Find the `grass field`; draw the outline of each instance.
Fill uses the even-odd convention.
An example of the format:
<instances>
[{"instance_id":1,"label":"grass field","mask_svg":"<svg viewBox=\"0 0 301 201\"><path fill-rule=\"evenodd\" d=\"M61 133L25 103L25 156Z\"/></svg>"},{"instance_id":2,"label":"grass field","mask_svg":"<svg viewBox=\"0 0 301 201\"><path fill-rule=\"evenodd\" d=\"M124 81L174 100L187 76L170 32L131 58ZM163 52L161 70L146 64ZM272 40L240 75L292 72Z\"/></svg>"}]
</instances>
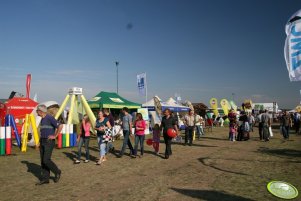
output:
<instances>
[{"instance_id":1,"label":"grass field","mask_svg":"<svg viewBox=\"0 0 301 201\"><path fill-rule=\"evenodd\" d=\"M164 143L159 144L161 156L155 156L152 147L145 145L145 157L134 159L126 155L119 159L113 154L108 154L108 160L98 167L92 161L75 165L73 161L76 155L77 148L54 149L52 158L62 171L62 177L58 184L51 181L49 185L35 186L40 174L40 168L39 151L31 148L25 153L21 153L15 146L11 156L0 156L0 200L108 200L132 200L164 200L169 201L196 200L219 201L246 201L257 200L263 201L280 200L268 192L266 186L270 180L279 180L289 182L301 192L301 135L291 134L290 141L284 141L276 128L274 132L274 136L270 142L263 142L258 140L258 131L252 132L250 141L236 142L227 141L228 133L228 128L214 128L213 132L209 132L199 141L194 141L193 146L184 146L180 144L172 144L173 154L168 160L163 159L165 147ZM98 156L98 151L95 138L90 143L90 153L93 161ZM121 139L114 142L117 154L121 147ZM301 195L293 200L301 200Z\"/></svg>"}]
</instances>

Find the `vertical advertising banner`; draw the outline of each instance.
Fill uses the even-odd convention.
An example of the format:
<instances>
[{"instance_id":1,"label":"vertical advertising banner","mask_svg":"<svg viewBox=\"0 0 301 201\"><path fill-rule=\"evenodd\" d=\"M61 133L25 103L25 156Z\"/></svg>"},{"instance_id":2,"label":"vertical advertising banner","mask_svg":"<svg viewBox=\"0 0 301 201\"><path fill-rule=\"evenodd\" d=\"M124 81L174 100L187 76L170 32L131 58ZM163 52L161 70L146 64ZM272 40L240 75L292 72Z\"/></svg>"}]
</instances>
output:
<instances>
[{"instance_id":1,"label":"vertical advertising banner","mask_svg":"<svg viewBox=\"0 0 301 201\"><path fill-rule=\"evenodd\" d=\"M230 103L231 108L236 112L237 110L237 106L234 101L231 100Z\"/></svg>"},{"instance_id":2,"label":"vertical advertising banner","mask_svg":"<svg viewBox=\"0 0 301 201\"><path fill-rule=\"evenodd\" d=\"M210 101L210 105L213 110L213 114L214 112L215 116L219 116L217 115L219 114L217 109L218 107L218 103L216 98L211 98Z\"/></svg>"},{"instance_id":3,"label":"vertical advertising banner","mask_svg":"<svg viewBox=\"0 0 301 201\"><path fill-rule=\"evenodd\" d=\"M30 97L30 93L31 81L31 74L27 74L26 85L26 98L29 98Z\"/></svg>"},{"instance_id":4,"label":"vertical advertising banner","mask_svg":"<svg viewBox=\"0 0 301 201\"><path fill-rule=\"evenodd\" d=\"M229 109L229 104L227 100L228 99L222 99L220 103L225 115L228 115L229 110L230 108Z\"/></svg>"},{"instance_id":5,"label":"vertical advertising banner","mask_svg":"<svg viewBox=\"0 0 301 201\"><path fill-rule=\"evenodd\" d=\"M137 82L138 92L140 96L146 96L146 73L140 73L142 74L138 74L137 77Z\"/></svg>"},{"instance_id":6,"label":"vertical advertising banner","mask_svg":"<svg viewBox=\"0 0 301 201\"><path fill-rule=\"evenodd\" d=\"M287 67L289 74L290 81L300 81L301 79L301 10L299 10L289 19L286 25L285 29L287 37L285 43L284 51L284 55Z\"/></svg>"}]
</instances>

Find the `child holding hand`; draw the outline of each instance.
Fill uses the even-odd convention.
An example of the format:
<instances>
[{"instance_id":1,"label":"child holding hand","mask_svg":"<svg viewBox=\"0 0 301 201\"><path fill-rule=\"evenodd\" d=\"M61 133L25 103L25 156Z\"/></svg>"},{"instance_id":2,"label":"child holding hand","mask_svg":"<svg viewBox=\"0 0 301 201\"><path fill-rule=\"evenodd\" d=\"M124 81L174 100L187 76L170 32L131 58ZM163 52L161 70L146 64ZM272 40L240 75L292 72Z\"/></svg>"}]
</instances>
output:
<instances>
[{"instance_id":1,"label":"child holding hand","mask_svg":"<svg viewBox=\"0 0 301 201\"><path fill-rule=\"evenodd\" d=\"M160 136L161 132L160 134L160 128L158 124L155 124L154 128L153 129L153 147L155 151L155 152L158 156L159 152Z\"/></svg>"}]
</instances>

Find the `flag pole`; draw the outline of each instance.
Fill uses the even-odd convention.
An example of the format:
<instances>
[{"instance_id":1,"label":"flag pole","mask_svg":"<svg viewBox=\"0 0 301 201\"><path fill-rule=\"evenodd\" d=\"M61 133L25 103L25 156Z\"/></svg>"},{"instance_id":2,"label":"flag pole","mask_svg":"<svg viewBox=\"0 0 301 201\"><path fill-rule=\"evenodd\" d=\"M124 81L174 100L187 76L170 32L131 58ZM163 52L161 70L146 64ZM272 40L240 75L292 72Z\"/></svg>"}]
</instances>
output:
<instances>
[{"instance_id":1,"label":"flag pole","mask_svg":"<svg viewBox=\"0 0 301 201\"><path fill-rule=\"evenodd\" d=\"M144 102L147 102L147 83L146 72L145 75L145 97L146 101Z\"/></svg>"}]
</instances>

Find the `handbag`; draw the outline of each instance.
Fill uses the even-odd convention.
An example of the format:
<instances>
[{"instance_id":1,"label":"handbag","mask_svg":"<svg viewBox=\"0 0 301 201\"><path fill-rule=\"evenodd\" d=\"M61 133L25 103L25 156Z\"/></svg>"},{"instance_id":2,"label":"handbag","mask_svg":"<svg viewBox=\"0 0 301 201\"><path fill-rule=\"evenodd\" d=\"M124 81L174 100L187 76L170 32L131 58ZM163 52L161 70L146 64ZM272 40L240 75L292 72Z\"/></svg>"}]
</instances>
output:
<instances>
[{"instance_id":1,"label":"handbag","mask_svg":"<svg viewBox=\"0 0 301 201\"><path fill-rule=\"evenodd\" d=\"M273 134L271 126L270 125L269 130L270 137L273 137Z\"/></svg>"},{"instance_id":2,"label":"handbag","mask_svg":"<svg viewBox=\"0 0 301 201\"><path fill-rule=\"evenodd\" d=\"M105 142L111 142L112 141L112 137L113 133L112 128L105 127L104 131L103 140Z\"/></svg>"}]
</instances>

